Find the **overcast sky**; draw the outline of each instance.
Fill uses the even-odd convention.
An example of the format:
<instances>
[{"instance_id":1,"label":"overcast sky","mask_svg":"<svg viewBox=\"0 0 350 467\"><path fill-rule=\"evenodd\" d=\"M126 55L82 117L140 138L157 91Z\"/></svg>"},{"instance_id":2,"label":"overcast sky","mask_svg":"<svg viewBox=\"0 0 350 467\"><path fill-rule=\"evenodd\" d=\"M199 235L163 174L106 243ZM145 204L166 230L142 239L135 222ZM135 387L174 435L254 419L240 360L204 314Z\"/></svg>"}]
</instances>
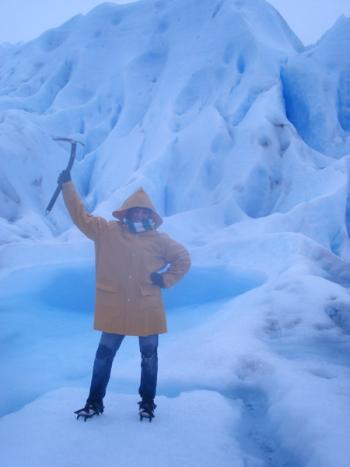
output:
<instances>
[{"instance_id":1,"label":"overcast sky","mask_svg":"<svg viewBox=\"0 0 350 467\"><path fill-rule=\"evenodd\" d=\"M85 13L101 2L101 0L0 0L0 42L10 42L29 41L48 29L58 26L71 17L79 13ZM278 10L301 40L307 45L314 42L333 25L337 18L342 14L350 17L350 0L268 0ZM113 3L127 3L131 0L108 0Z\"/></svg>"}]
</instances>

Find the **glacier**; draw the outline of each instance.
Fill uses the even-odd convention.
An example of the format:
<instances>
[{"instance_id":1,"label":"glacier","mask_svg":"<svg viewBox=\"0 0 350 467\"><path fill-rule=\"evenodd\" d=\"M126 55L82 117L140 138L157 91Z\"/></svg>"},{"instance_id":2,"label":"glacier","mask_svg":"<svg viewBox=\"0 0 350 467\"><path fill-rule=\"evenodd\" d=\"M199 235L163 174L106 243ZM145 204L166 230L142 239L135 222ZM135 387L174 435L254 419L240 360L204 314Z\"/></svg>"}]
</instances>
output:
<instances>
[{"instance_id":1,"label":"glacier","mask_svg":"<svg viewBox=\"0 0 350 467\"><path fill-rule=\"evenodd\" d=\"M350 322L349 271L350 192L349 188L350 124L350 18L343 17L315 44L305 48L281 16L265 0L142 0L124 6L106 2L25 44L0 44L0 346L1 350L0 427L3 460L12 467L94 465L162 466L329 467L347 467L349 457ZM111 219L111 213L134 190L143 185L164 219L163 230L188 246L194 265L185 281L165 293L170 332L161 339L157 420L149 427L137 423L135 397L139 360L136 341L129 338L116 358L106 402L108 412L91 424L78 425L71 414L85 398L98 334L91 331L94 281L93 245L72 226L61 197L48 217L44 210L56 186L57 176L69 160L69 147L52 139L61 135L81 140L72 177L89 212Z\"/></svg>"}]
</instances>

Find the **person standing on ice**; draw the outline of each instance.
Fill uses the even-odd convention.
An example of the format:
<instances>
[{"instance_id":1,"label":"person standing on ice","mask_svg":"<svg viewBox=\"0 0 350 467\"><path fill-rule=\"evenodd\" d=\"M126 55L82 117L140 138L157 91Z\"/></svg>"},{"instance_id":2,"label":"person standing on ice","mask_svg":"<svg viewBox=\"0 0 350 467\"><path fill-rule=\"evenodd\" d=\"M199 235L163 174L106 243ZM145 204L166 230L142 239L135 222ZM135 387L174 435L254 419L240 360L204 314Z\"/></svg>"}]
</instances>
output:
<instances>
[{"instance_id":1,"label":"person standing on ice","mask_svg":"<svg viewBox=\"0 0 350 467\"><path fill-rule=\"evenodd\" d=\"M146 192L141 188L129 197L118 210L112 212L117 221L110 221L88 214L85 210L71 180L70 173L64 170L57 180L61 184L65 204L75 225L88 237L95 242L96 280L96 296L94 322L94 328L102 332L94 361L90 391L84 408L76 411L77 417L89 418L103 413L104 409L103 401L110 376L113 359L125 336L138 336L141 355L141 379L139 389L140 396L139 409L140 419L147 417L151 420L154 416L158 366L157 346L159 334L167 332L166 321L160 289L170 287L180 280L190 268L190 256L185 248L165 234L157 231L162 221Z\"/></svg>"}]
</instances>

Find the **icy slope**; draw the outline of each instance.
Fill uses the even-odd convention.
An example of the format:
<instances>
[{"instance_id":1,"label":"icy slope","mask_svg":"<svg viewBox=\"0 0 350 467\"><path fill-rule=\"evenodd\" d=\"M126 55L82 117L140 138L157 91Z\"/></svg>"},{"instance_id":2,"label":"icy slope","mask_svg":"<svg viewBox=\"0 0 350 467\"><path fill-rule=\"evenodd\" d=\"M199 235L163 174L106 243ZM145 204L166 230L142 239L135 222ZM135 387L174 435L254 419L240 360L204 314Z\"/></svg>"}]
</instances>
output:
<instances>
[{"instance_id":1,"label":"icy slope","mask_svg":"<svg viewBox=\"0 0 350 467\"><path fill-rule=\"evenodd\" d=\"M11 413L0 419L0 432L4 447L1 456L13 466L28 465L42 467L52 458L51 464L61 467L79 462L84 451L84 465L95 466L97 454L108 465L115 465L114 453L118 452L118 465L138 466L142 455L144 465L174 465L196 466L211 465L215 456L220 466L236 464L252 467L334 467L348 467L348 435L350 424L348 397L350 387L348 323L349 295L341 286L309 272L305 260L299 258L291 268L272 281L224 303L215 302L209 306L199 300L196 305L169 310L171 333L161 336L157 418L151 425L139 422L136 411L139 365L138 342L129 337L118 353L105 402L106 410L102 417L85 423L76 421L72 413L85 399L98 335L89 331L90 316L85 289L92 289L78 276L87 265L66 264L66 268L43 267L27 270L18 271L1 283L2 323L2 355L6 357L2 370L5 383L1 387L1 399ZM77 289L67 287L68 283L81 284ZM216 280L219 285L224 274L218 272ZM26 449L18 450L18 442Z\"/></svg>"},{"instance_id":2,"label":"icy slope","mask_svg":"<svg viewBox=\"0 0 350 467\"><path fill-rule=\"evenodd\" d=\"M279 86L280 64L302 46L279 15L265 1L182 1L146 1L127 6L101 5L87 15L75 17L61 27L47 32L32 42L6 51L7 57L1 64L0 83L2 182L1 215L6 221L3 226L3 242L23 236L35 237L67 228L60 205L49 220L42 220L42 214L56 182L57 174L67 161L63 149L51 141L51 136L66 135L80 138L86 145L74 175L91 210L103 203L101 209L107 216L128 192L141 183L150 191L162 213L169 215L187 210L218 205L220 212L229 209L241 218L244 213L255 216L264 215L272 210L279 192L279 181L261 159L271 141L273 155L289 147L289 130L279 130L286 122L283 110L263 111L262 119L241 129L241 124L265 96L276 105L281 102ZM266 194L255 208L249 200L256 178L262 181ZM234 221L231 215L219 225ZM40 230L34 233L33 223Z\"/></svg>"},{"instance_id":3,"label":"icy slope","mask_svg":"<svg viewBox=\"0 0 350 467\"><path fill-rule=\"evenodd\" d=\"M320 152L332 156L339 157L350 153L350 58L349 54L350 44L350 18L341 17L331 30L316 44L297 56L290 58L282 73L283 91L286 107L287 115L307 144Z\"/></svg>"},{"instance_id":4,"label":"icy slope","mask_svg":"<svg viewBox=\"0 0 350 467\"><path fill-rule=\"evenodd\" d=\"M344 467L348 466L350 306L349 241L350 221L347 58L348 20L342 20L313 47L305 50L280 16L263 0L149 0L126 6L104 4L29 43L0 49L0 248L1 272L0 329L5 381L1 398L9 415L1 419L0 430L6 446L4 457L21 466L24 457L12 440L22 439L27 461L38 467L49 462L65 467L67 459L75 463L81 460L70 448L72 438L83 451L95 424L78 425L69 417L86 393L98 334L90 332L93 278L93 245L72 228L61 199L47 219L43 214L59 173L67 161L69 148L52 141L52 136L74 136L84 142L72 175L89 211L107 216L140 183L148 190L165 219L164 229L190 248L194 266L191 275L172 292L169 309L170 333L162 340L157 423L141 439L141 449L156 441L161 450L158 459L150 453L148 465L164 464L168 451L173 465L178 465L177 446L186 440L182 425L191 431L202 428L184 454L190 465L203 465L202 449L207 461L256 467ZM96 436L97 455L114 450L115 437L124 421L122 465L141 463L130 439L140 427L134 412L139 364L138 350L126 348L112 372L107 413L97 421L109 437L106 446ZM205 411L206 405L217 414L214 434ZM55 432L48 445L55 455L43 447L40 435ZM68 388L43 396L43 392L64 387ZM28 424L43 430L26 430Z\"/></svg>"},{"instance_id":5,"label":"icy slope","mask_svg":"<svg viewBox=\"0 0 350 467\"><path fill-rule=\"evenodd\" d=\"M286 220L292 231L301 231L319 242L320 236L306 220L335 205L334 233L322 243L336 253L342 250L347 235L344 214L347 192L347 168L315 152L303 142L287 118L291 119L300 133L297 115L308 115L298 105L302 92L295 97L292 90L298 83L289 69L307 54L283 20L266 2L258 1L180 1L148 2L124 6L103 4L87 15L75 17L61 27L47 32L31 43L13 47L3 47L0 77L0 152L2 160L0 206L2 243L31 238L41 239L64 231L70 224L60 200L49 219L42 217L56 183L57 175L67 162L69 148L54 142L51 137L65 135L77 137L87 145L79 151L74 177L89 209L108 217L125 196L141 184L149 191L163 216L179 215L184 221L197 223L197 232L223 228L246 218L256 218L297 208ZM339 87L339 117L344 128L335 128L336 139L342 138L342 154L346 148L347 109L346 81L342 73L344 85ZM331 37L346 41L346 23L338 25L316 47L317 55L325 61L336 41ZM319 145L323 137L333 145L331 135L316 127ZM343 70L342 54L335 56L334 70ZM317 87L305 81L305 96ZM287 62L281 84L280 78L281 65ZM310 104L317 114L317 104ZM301 203L308 203L306 213Z\"/></svg>"},{"instance_id":6,"label":"icy slope","mask_svg":"<svg viewBox=\"0 0 350 467\"><path fill-rule=\"evenodd\" d=\"M236 467L244 466L238 446L232 441L231 431L239 416L239 410L217 393L206 391L196 391L183 394L175 400L164 397L159 398L162 405L160 412L167 415L157 423L139 423L135 414L135 398L129 395L111 396L110 403L115 409L115 415L110 417L99 417L96 424L78 424L74 417L68 417L61 405L63 401L70 412L79 403L84 395L81 391L69 388L57 391L46 395L43 399L8 418L4 417L0 423L0 434L8 440L4 456L12 467L35 467L49 465L56 467L83 465L87 467L96 466L102 464L107 467L130 466L161 467L165 466L174 467L181 465L185 467L211 467L216 464L222 467L231 466L233 461ZM33 421L37 426L36 430L29 429ZM18 449L19 442L23 449Z\"/></svg>"}]
</instances>

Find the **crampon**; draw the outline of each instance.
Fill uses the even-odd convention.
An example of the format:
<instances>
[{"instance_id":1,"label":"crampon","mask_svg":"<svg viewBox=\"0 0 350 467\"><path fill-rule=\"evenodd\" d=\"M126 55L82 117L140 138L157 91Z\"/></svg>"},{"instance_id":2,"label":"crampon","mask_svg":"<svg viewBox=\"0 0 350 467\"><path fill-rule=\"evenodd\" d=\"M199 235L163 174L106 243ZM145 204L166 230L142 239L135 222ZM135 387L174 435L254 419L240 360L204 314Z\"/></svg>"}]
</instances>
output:
<instances>
[{"instance_id":1,"label":"crampon","mask_svg":"<svg viewBox=\"0 0 350 467\"><path fill-rule=\"evenodd\" d=\"M87 403L83 408L78 410L74 412L77 416L76 418L79 419L80 417L84 419L85 422L89 419L97 415L98 416L103 413L104 408L102 404L91 403Z\"/></svg>"},{"instance_id":2,"label":"crampon","mask_svg":"<svg viewBox=\"0 0 350 467\"><path fill-rule=\"evenodd\" d=\"M141 422L144 418L149 420L150 423L154 417L155 417L154 412L157 406L155 405L153 401L149 402L144 401L140 401L139 403L138 401L139 408L139 412L140 420Z\"/></svg>"}]
</instances>

